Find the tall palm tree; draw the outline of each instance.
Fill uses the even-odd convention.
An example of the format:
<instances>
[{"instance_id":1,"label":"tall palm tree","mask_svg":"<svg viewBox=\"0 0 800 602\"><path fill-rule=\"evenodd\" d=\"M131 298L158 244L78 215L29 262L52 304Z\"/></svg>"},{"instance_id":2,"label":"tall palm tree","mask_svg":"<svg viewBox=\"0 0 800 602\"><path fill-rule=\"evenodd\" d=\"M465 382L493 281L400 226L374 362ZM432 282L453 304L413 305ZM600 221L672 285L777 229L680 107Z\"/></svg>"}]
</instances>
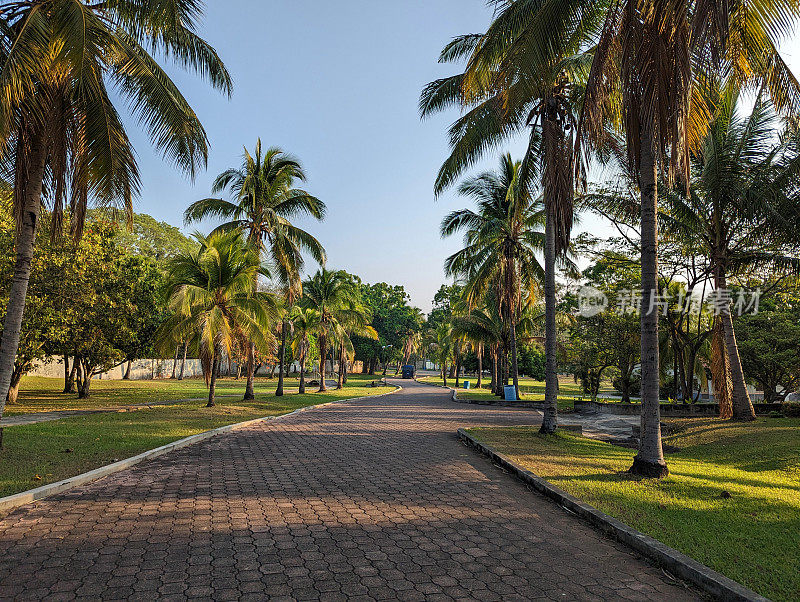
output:
<instances>
[{"instance_id":1,"label":"tall palm tree","mask_svg":"<svg viewBox=\"0 0 800 602\"><path fill-rule=\"evenodd\" d=\"M581 174L580 154L572 152L575 142L573 138L585 82L592 57L585 49L588 36L602 11L596 9L580 12L579 26L559 31L564 35L545 34L549 52L543 52L539 45L542 40L532 35L542 14L552 11L554 7L538 2L520 0L499 5L493 22L485 34L458 37L447 46L440 57L440 62L450 62L467 58L466 70L461 74L432 82L423 93L420 104L423 116L448 106L467 107L467 112L450 129L452 152L440 170L436 185L437 193L447 186L480 156L513 135L530 128L528 149L524 159L522 181L541 181L546 214L544 256L546 386L545 393L546 408L541 430L549 434L557 429L557 398L558 386L556 314L556 261L568 248L574 216L573 202L577 175Z\"/></svg>"},{"instance_id":2,"label":"tall palm tree","mask_svg":"<svg viewBox=\"0 0 800 602\"><path fill-rule=\"evenodd\" d=\"M452 329L450 323L439 323L436 328L428 334L428 346L433 356L440 367L444 386L447 386L447 364L453 356L454 344Z\"/></svg>"},{"instance_id":3,"label":"tall palm tree","mask_svg":"<svg viewBox=\"0 0 800 602\"><path fill-rule=\"evenodd\" d=\"M138 193L140 182L134 151L111 96L112 90L127 102L163 156L191 175L206 164L208 149L207 136L194 111L153 55L161 54L208 79L213 86L229 94L232 88L230 76L213 49L194 31L202 16L202 4L189 0L165 0L156 3L120 1L89 3L76 0L7 1L0 6L0 97L0 162L6 179L14 181L14 206L18 226L15 267L0 347L0 415L4 407L16 355L41 207L49 203L56 233L60 232L66 206L69 210L72 235L80 237L90 199L105 205L121 206L130 218L132 197Z\"/></svg>"},{"instance_id":4,"label":"tall palm tree","mask_svg":"<svg viewBox=\"0 0 800 602\"><path fill-rule=\"evenodd\" d=\"M300 366L299 387L299 394L305 394L305 374L306 362L311 346L309 337L315 334L319 331L320 323L320 314L315 310L310 308L294 307L290 317L294 327L294 339L292 343L292 351Z\"/></svg>"},{"instance_id":5,"label":"tall palm tree","mask_svg":"<svg viewBox=\"0 0 800 602\"><path fill-rule=\"evenodd\" d=\"M544 278L544 271L537 258L545 243L542 227L545 216L540 204L532 195L530 187L520 180L522 164L513 160L510 155L503 155L498 172L486 172L474 178L467 179L459 188L460 194L474 198L478 204L478 210L464 209L453 212L444 218L441 227L441 236L448 236L460 231L464 232L464 248L448 258L444 264L447 275L458 275L465 280L464 296L471 308L477 306L490 291L496 291L496 298L508 338L508 349L511 354L511 373L518 400L519 394L516 327L522 305L534 296Z\"/></svg>"},{"instance_id":6,"label":"tall palm tree","mask_svg":"<svg viewBox=\"0 0 800 602\"><path fill-rule=\"evenodd\" d=\"M317 337L320 356L320 378L319 393L327 390L325 379L329 345L335 339L346 335L346 328L360 328L366 321L364 308L354 303L357 293L352 279L345 271L332 271L322 268L303 283L303 296L300 302L304 307L315 310L319 315L319 327Z\"/></svg>"},{"instance_id":7,"label":"tall palm tree","mask_svg":"<svg viewBox=\"0 0 800 602\"><path fill-rule=\"evenodd\" d=\"M318 220L324 219L326 207L322 201L294 185L306 181L306 174L297 160L274 146L263 151L260 138L252 154L245 148L242 166L224 171L215 179L211 194L229 193L232 199L208 198L193 203L185 212L186 224L212 217L226 221L217 228L224 231L237 230L243 232L247 239L260 253L268 256L277 273L278 279L284 290L287 317L293 303L302 295L301 273L304 266L303 252L307 252L322 266L326 260L325 251L319 241L306 231L294 225L291 220L297 217L310 216ZM286 317L282 320L279 356L279 380L275 396L282 396L284 391L285 353L289 325ZM245 399L253 399L254 366L253 347L251 344L247 362L247 382Z\"/></svg>"},{"instance_id":8,"label":"tall palm tree","mask_svg":"<svg viewBox=\"0 0 800 602\"><path fill-rule=\"evenodd\" d=\"M262 263L259 254L236 232L223 233L219 232L206 237L195 235L201 246L196 253L177 256L169 262L166 285L170 308L173 313L161 327L158 338L167 346L186 340L195 340L209 383L208 407L214 406L216 381L222 356L230 357L237 340L248 339L264 350L271 344L270 329L277 317L277 303L273 294L254 291L252 282L258 275L267 277L271 274Z\"/></svg>"},{"instance_id":9,"label":"tall palm tree","mask_svg":"<svg viewBox=\"0 0 800 602\"><path fill-rule=\"evenodd\" d=\"M783 208L797 207L800 182L800 152L797 135L789 135L780 140L773 139L775 116L767 102L759 97L749 118L738 115L739 91L734 85L725 89L709 91L717 112L700 147L692 153L692 185L687 195L673 189L665 194L664 230L667 234L694 243L699 251L706 254L716 291L728 291L728 276L749 270L768 267L772 273L788 270L800 271L800 244L788 245L786 240L797 227L784 216L792 214ZM722 293L714 302L719 312L718 319L721 327L715 331L718 353L724 349L725 361L716 364L729 367L730 374L715 374L715 390L723 389L730 377L732 395L729 404L721 403L721 416L742 420L755 420L755 415L742 368L731 312L731 299Z\"/></svg>"}]
</instances>

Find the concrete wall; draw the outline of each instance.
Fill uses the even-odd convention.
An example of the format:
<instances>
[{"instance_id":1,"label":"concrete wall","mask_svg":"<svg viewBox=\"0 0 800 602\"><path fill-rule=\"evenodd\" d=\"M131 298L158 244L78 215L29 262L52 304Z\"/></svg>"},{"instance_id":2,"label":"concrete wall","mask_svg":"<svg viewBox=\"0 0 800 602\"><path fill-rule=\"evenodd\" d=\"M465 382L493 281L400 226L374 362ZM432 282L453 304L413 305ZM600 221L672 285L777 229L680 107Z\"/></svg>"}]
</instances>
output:
<instances>
[{"instance_id":1,"label":"concrete wall","mask_svg":"<svg viewBox=\"0 0 800 602\"><path fill-rule=\"evenodd\" d=\"M173 359L145 359L133 361L131 368L131 380L144 380L155 378L169 377L172 371ZM63 378L64 374L63 359L53 357L50 361L39 364L27 375L54 378ZM200 360L187 358L183 376L188 377L202 376L202 369ZM97 379L121 380L125 374L126 363L93 378ZM179 358L177 367L179 372L181 362Z\"/></svg>"}]
</instances>

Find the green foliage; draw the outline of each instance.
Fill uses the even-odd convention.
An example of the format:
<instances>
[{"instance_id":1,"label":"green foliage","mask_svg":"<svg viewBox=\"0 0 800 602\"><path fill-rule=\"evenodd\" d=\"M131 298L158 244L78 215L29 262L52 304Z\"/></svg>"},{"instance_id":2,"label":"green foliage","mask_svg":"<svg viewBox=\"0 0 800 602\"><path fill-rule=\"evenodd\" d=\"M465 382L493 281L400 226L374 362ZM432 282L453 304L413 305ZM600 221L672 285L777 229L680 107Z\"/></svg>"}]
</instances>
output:
<instances>
[{"instance_id":1,"label":"green foliage","mask_svg":"<svg viewBox=\"0 0 800 602\"><path fill-rule=\"evenodd\" d=\"M178 254L191 252L195 248L196 243L183 234L178 228L167 223L158 221L149 215L145 214L134 214L130 226L122 225L117 236L117 243L127 253L152 259L160 266L165 265L167 261ZM98 211L92 211L89 216L102 218L102 213Z\"/></svg>"},{"instance_id":2,"label":"green foliage","mask_svg":"<svg viewBox=\"0 0 800 602\"><path fill-rule=\"evenodd\" d=\"M538 381L543 381L545 378L545 356L544 351L538 344L521 346L519 354L519 369L522 374Z\"/></svg>"},{"instance_id":3,"label":"green foliage","mask_svg":"<svg viewBox=\"0 0 800 602\"><path fill-rule=\"evenodd\" d=\"M800 418L800 402L783 402L782 406L782 414L787 417L791 417Z\"/></svg>"}]
</instances>

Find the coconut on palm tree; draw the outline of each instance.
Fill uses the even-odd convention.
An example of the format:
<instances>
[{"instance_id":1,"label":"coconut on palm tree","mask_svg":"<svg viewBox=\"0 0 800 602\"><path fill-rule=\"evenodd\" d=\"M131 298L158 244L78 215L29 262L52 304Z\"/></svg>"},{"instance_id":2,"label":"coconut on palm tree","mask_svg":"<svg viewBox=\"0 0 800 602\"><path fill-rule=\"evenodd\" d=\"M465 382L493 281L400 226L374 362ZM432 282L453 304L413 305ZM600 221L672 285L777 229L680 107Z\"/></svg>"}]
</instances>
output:
<instances>
[{"instance_id":1,"label":"coconut on palm tree","mask_svg":"<svg viewBox=\"0 0 800 602\"><path fill-rule=\"evenodd\" d=\"M55 232L59 232L68 206L71 233L79 238L90 202L121 207L130 218L132 198L139 192L140 181L134 150L112 97L124 99L164 157L191 175L206 164L209 146L205 131L186 99L154 57L167 56L182 67L196 72L229 95L232 87L230 76L214 50L194 32L202 16L201 3L182 0L165 0L161 2L107 2L87 3L74 0L35 0L27 2L4 2L0 8L0 87L5 91L0 97L0 161L14 183L14 206L18 226L15 267L0 347L0 414L4 408L17 350L40 210L49 204Z\"/></svg>"},{"instance_id":2,"label":"coconut on palm tree","mask_svg":"<svg viewBox=\"0 0 800 602\"><path fill-rule=\"evenodd\" d=\"M242 166L224 171L216 179L212 188L212 194L228 193L232 199L208 198L195 202L185 211L185 222L189 223L209 218L225 220L217 229L223 231L240 230L250 243L262 254L267 256L274 267L277 278L283 289L285 308L281 329L279 356L279 378L276 396L282 396L284 391L285 355L289 325L287 319L292 306L302 294L301 272L304 266L303 253L307 253L322 266L326 259L324 248L315 237L292 223L295 218L309 216L321 221L325 216L325 203L295 185L306 180L306 175L298 160L274 146L263 151L260 138L252 154L245 148ZM254 365L252 344L247 359L247 382L245 399L253 399Z\"/></svg>"},{"instance_id":3,"label":"coconut on palm tree","mask_svg":"<svg viewBox=\"0 0 800 602\"><path fill-rule=\"evenodd\" d=\"M252 283L260 277L270 277L270 272L262 262L259 253L237 232L218 232L206 237L196 235L200 248L196 253L178 255L169 262L166 283L166 289L172 314L161 327L158 338L169 347L177 341L194 340L209 383L209 407L214 406L216 380L222 358L230 356L237 341L250 340L260 349L266 350L271 344L270 330L278 315L278 304L273 294L256 291Z\"/></svg>"}]
</instances>

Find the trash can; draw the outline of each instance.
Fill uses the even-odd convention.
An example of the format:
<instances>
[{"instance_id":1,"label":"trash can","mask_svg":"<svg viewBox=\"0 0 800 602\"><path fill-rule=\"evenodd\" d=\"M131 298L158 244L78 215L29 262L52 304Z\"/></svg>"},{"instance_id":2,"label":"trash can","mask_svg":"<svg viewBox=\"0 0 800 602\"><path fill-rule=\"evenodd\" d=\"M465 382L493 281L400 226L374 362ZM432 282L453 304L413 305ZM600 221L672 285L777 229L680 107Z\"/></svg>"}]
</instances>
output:
<instances>
[{"instance_id":1,"label":"trash can","mask_svg":"<svg viewBox=\"0 0 800 602\"><path fill-rule=\"evenodd\" d=\"M469 388L470 390L470 381L466 381L466 379L463 383L463 388L468 390Z\"/></svg>"},{"instance_id":2,"label":"trash can","mask_svg":"<svg viewBox=\"0 0 800 602\"><path fill-rule=\"evenodd\" d=\"M509 386L504 386L504 397L505 401L517 401L516 392L516 388L513 385Z\"/></svg>"}]
</instances>

